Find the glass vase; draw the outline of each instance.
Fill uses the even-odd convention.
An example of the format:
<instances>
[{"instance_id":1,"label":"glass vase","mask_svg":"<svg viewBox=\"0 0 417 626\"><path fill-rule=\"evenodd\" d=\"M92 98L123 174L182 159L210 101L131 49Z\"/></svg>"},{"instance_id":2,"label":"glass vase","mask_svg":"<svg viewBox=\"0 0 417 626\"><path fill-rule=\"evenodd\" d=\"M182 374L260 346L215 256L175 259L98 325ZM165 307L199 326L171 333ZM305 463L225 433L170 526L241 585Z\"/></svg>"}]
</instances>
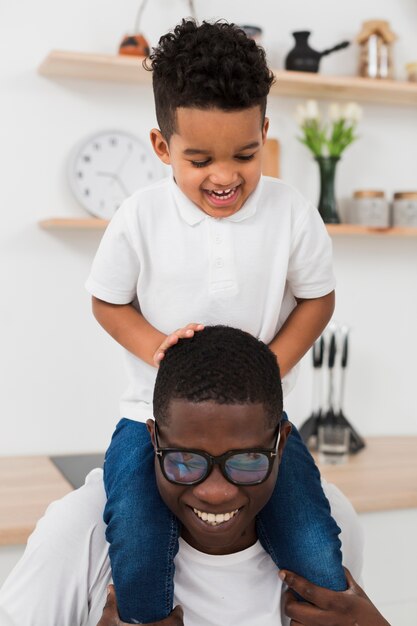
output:
<instances>
[{"instance_id":1,"label":"glass vase","mask_svg":"<svg viewBox=\"0 0 417 626\"><path fill-rule=\"evenodd\" d=\"M328 157L315 157L319 167L320 179L320 194L318 206L318 210L322 218L325 223L340 223L340 220L337 209L337 205L335 193L335 182L336 166L341 157L326 156Z\"/></svg>"}]
</instances>

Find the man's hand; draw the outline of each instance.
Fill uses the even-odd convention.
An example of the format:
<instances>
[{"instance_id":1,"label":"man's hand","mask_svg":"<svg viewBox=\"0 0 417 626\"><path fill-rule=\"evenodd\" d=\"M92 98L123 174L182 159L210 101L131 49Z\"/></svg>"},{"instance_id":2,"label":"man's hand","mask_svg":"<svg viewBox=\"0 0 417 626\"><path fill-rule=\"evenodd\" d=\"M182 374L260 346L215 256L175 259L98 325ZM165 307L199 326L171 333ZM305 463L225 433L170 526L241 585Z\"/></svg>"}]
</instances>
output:
<instances>
[{"instance_id":1,"label":"man's hand","mask_svg":"<svg viewBox=\"0 0 417 626\"><path fill-rule=\"evenodd\" d=\"M349 571L345 568L346 577L349 587L345 592L336 592L315 585L303 578L288 571L281 570L279 574L281 579L285 581L289 588L284 595L284 609L287 616L291 618L291 626L390 626L376 608L362 589L356 584ZM295 597L292 590L298 593L307 603L300 602Z\"/></svg>"},{"instance_id":2,"label":"man's hand","mask_svg":"<svg viewBox=\"0 0 417 626\"><path fill-rule=\"evenodd\" d=\"M103 614L97 626L130 626L126 623L121 621L119 617L115 592L113 584L108 586L108 594L106 604L103 611ZM163 620L149 624L147 626L183 626L183 611L180 605L177 605L168 617Z\"/></svg>"},{"instance_id":3,"label":"man's hand","mask_svg":"<svg viewBox=\"0 0 417 626\"><path fill-rule=\"evenodd\" d=\"M166 337L156 351L153 357L154 366L159 367L160 363L164 357L166 352L169 348L177 343L180 338L190 338L194 336L194 333L200 331L204 329L204 325L196 323L190 323L183 328L178 329Z\"/></svg>"}]
</instances>

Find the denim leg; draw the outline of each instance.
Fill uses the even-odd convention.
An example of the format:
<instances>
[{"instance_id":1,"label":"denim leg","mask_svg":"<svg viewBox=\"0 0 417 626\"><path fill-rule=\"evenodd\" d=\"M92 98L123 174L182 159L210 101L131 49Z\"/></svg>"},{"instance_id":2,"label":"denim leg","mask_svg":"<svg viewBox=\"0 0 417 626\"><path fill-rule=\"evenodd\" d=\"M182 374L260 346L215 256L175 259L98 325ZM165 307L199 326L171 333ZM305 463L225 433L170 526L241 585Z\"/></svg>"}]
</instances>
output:
<instances>
[{"instance_id":1,"label":"denim leg","mask_svg":"<svg viewBox=\"0 0 417 626\"><path fill-rule=\"evenodd\" d=\"M258 516L257 523L258 537L279 568L289 569L318 585L337 591L345 590L347 586L342 564L341 543L339 537L340 529L331 516L330 506L321 486L319 471L311 455L302 440L296 428L292 425L292 430L285 447L274 492L270 500ZM288 419L284 413L284 419Z\"/></svg>"},{"instance_id":2,"label":"denim leg","mask_svg":"<svg viewBox=\"0 0 417 626\"><path fill-rule=\"evenodd\" d=\"M129 623L148 623L163 619L171 612L173 603L174 558L178 550L179 525L175 517L162 501L156 483L154 467L154 453L149 434L145 424L122 418L117 426L105 458L104 473L107 502L104 513L104 520L107 525L106 538L110 545L109 553L120 615L123 621Z\"/></svg>"}]
</instances>

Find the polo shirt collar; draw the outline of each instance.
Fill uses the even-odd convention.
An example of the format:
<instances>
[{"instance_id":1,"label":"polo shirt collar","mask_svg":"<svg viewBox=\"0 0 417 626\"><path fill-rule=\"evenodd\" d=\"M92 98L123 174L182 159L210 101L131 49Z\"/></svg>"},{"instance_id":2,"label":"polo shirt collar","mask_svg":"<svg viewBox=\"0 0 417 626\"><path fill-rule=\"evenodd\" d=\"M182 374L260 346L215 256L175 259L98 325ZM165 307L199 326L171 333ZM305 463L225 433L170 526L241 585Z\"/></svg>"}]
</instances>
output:
<instances>
[{"instance_id":1,"label":"polo shirt collar","mask_svg":"<svg viewBox=\"0 0 417 626\"><path fill-rule=\"evenodd\" d=\"M183 193L176 183L173 177L170 178L170 184L177 208L183 220L187 223L192 226L196 225L209 216L205 213ZM248 198L241 209L236 213L230 216L221 219L232 222L240 222L251 217L256 213L258 200L263 186L262 176L256 188Z\"/></svg>"}]
</instances>

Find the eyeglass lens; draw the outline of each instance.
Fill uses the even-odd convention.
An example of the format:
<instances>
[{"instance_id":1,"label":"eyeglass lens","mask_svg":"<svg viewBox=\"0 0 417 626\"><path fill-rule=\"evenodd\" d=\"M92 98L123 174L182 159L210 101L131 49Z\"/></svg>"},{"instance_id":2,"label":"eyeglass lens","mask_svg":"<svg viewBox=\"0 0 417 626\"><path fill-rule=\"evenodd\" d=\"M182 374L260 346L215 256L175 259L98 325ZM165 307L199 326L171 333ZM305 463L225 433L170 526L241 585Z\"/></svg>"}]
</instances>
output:
<instances>
[{"instance_id":1,"label":"eyeglass lens","mask_svg":"<svg viewBox=\"0 0 417 626\"><path fill-rule=\"evenodd\" d=\"M208 460L203 456L197 453L182 451L165 453L163 460L165 473L168 480L181 483L191 483L199 481L206 475L208 467ZM249 451L230 456L225 462L224 467L226 474L231 481L238 484L247 484L256 483L262 481L268 473L269 465L269 460L267 455L263 453Z\"/></svg>"}]
</instances>

